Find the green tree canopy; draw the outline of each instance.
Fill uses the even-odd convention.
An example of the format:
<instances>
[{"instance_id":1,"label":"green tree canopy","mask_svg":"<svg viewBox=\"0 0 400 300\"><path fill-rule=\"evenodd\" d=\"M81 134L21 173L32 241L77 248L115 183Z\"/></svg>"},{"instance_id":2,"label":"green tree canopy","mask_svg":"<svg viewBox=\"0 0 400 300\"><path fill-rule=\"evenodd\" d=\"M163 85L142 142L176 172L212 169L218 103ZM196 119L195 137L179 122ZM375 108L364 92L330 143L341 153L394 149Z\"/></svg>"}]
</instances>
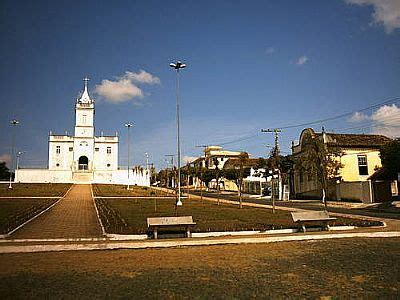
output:
<instances>
[{"instance_id":1,"label":"green tree canopy","mask_svg":"<svg viewBox=\"0 0 400 300\"><path fill-rule=\"evenodd\" d=\"M5 162L0 162L0 180L8 180L10 177L10 173L8 168L7 167Z\"/></svg>"},{"instance_id":2,"label":"green tree canopy","mask_svg":"<svg viewBox=\"0 0 400 300\"><path fill-rule=\"evenodd\" d=\"M392 141L381 147L380 151L380 155L382 164L382 167L377 170L371 177L371 179L396 180L398 175L396 174L400 173L400 138Z\"/></svg>"}]
</instances>

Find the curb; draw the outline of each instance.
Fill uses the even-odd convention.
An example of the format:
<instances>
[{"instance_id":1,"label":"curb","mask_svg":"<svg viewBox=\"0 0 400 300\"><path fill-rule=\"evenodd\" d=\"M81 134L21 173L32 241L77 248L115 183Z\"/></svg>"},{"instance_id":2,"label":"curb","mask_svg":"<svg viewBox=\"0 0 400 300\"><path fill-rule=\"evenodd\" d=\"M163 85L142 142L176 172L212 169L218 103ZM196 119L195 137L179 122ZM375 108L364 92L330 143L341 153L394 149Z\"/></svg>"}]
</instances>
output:
<instances>
[{"instance_id":1,"label":"curb","mask_svg":"<svg viewBox=\"0 0 400 300\"><path fill-rule=\"evenodd\" d=\"M95 202L95 198L93 192L93 188L92 184L90 184L91 194L92 199L94 207L95 207L95 209L98 221L100 225L102 231L102 235L104 236L108 235L107 234L104 227L100 217L99 214L96 203Z\"/></svg>"},{"instance_id":2,"label":"curb","mask_svg":"<svg viewBox=\"0 0 400 300\"><path fill-rule=\"evenodd\" d=\"M335 234L313 235L301 235L277 237L242 238L209 239L191 240L193 239L144 242L131 242L109 243L87 244L74 244L52 245L36 245L14 246L4 246L0 247L0 253L21 253L44 252L90 250L106 250L129 249L146 249L179 247L200 246L225 245L232 244L246 244L269 243L281 242L323 240L330 239L353 238L400 238L400 232L376 232L374 233L355 233Z\"/></svg>"}]
</instances>

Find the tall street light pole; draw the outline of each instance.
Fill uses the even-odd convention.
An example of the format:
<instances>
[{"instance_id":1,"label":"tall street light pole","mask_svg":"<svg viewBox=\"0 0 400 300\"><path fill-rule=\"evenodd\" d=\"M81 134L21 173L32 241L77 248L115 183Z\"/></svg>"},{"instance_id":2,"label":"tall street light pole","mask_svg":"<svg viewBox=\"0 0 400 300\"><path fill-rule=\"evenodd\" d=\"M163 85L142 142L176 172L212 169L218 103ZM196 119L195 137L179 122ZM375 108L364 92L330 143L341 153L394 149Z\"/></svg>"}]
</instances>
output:
<instances>
[{"instance_id":1,"label":"tall street light pole","mask_svg":"<svg viewBox=\"0 0 400 300\"><path fill-rule=\"evenodd\" d=\"M17 171L18 173L19 168L19 164L21 155L25 153L26 152L20 151L18 151L16 157L16 171L14 176L14 180L15 182L17 178L16 176Z\"/></svg>"},{"instance_id":2,"label":"tall street light pole","mask_svg":"<svg viewBox=\"0 0 400 300\"><path fill-rule=\"evenodd\" d=\"M10 168L10 174L9 185L9 189L12 189L12 172L14 165L14 159L15 135L15 129L16 128L12 129L12 140L11 151ZM10 121L10 123L11 127L15 127L20 123L18 120L14 119ZM15 171L14 169L14 173L15 175Z\"/></svg>"},{"instance_id":3,"label":"tall street light pole","mask_svg":"<svg viewBox=\"0 0 400 300\"><path fill-rule=\"evenodd\" d=\"M145 153L146 161L146 167L147 175L149 178L149 184L151 181L149 167L149 156L147 152Z\"/></svg>"},{"instance_id":4,"label":"tall street light pole","mask_svg":"<svg viewBox=\"0 0 400 300\"><path fill-rule=\"evenodd\" d=\"M180 140L180 118L179 111L180 107L179 98L179 75L180 69L186 68L186 64L185 64L180 61L178 61L174 63L170 63L170 67L176 70L177 71L176 90L176 108L177 130L177 145L178 175L178 199L176 204L177 206L181 206L182 205L181 198L181 175L180 170L181 157Z\"/></svg>"},{"instance_id":5,"label":"tall street light pole","mask_svg":"<svg viewBox=\"0 0 400 300\"><path fill-rule=\"evenodd\" d=\"M123 126L127 127L128 133L128 160L127 177L128 181L127 186L127 190L131 189L130 188L130 128L134 125L130 123L125 123L125 125Z\"/></svg>"}]
</instances>

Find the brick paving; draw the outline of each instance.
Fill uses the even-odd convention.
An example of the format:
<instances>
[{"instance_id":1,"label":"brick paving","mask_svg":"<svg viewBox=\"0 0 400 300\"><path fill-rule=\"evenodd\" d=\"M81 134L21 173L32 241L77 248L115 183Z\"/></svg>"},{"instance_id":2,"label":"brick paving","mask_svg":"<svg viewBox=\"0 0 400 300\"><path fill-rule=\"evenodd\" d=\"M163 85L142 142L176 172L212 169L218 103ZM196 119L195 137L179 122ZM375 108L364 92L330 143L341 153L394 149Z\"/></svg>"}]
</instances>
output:
<instances>
[{"instance_id":1,"label":"brick paving","mask_svg":"<svg viewBox=\"0 0 400 300\"><path fill-rule=\"evenodd\" d=\"M92 197L90 185L73 185L71 189L66 196L62 199L52 208L14 233L10 238L13 239L40 239L63 238L71 238L98 237L102 236L102 231L96 213Z\"/></svg>"}]
</instances>

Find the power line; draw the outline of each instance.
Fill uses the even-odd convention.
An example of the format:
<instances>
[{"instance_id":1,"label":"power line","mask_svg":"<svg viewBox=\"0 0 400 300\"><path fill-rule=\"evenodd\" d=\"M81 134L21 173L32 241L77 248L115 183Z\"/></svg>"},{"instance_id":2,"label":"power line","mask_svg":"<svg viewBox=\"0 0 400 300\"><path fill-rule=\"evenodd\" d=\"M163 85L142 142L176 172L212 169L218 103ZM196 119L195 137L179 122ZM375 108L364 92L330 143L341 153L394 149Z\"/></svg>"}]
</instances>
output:
<instances>
[{"instance_id":1,"label":"power line","mask_svg":"<svg viewBox=\"0 0 400 300\"><path fill-rule=\"evenodd\" d=\"M342 118L347 116L351 116L353 114L357 112L362 112L371 109L390 103L395 103L399 102L400 98L400 97L393 97L386 101L369 106L362 109L356 110L342 114L327 118L314 121L307 122L298 124L290 125L279 127L281 129L287 129L306 126L325 122L334 120Z\"/></svg>"},{"instance_id":2,"label":"power line","mask_svg":"<svg viewBox=\"0 0 400 300\"><path fill-rule=\"evenodd\" d=\"M289 129L311 125L335 120L349 116L350 116L357 112L361 112L376 108L383 105L391 103L393 104L398 102L400 101L400 97L396 96L398 97L392 97L382 102L377 103L364 108L355 110L345 113L322 119L307 122L296 124L289 125L278 127L280 129ZM221 143L214 143L222 146L236 143L248 140L258 136L258 133L256 133L252 134L246 135L240 138L235 139Z\"/></svg>"}]
</instances>

